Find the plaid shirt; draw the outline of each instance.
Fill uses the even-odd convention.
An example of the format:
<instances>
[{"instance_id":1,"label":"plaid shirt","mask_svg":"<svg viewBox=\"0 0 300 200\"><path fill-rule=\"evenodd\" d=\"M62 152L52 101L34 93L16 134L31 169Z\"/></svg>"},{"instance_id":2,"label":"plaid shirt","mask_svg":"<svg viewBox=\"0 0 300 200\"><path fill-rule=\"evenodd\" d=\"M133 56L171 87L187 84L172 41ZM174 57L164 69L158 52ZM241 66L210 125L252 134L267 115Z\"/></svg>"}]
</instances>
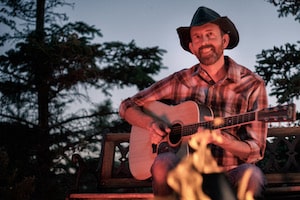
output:
<instances>
[{"instance_id":1,"label":"plaid shirt","mask_svg":"<svg viewBox=\"0 0 300 200\"><path fill-rule=\"evenodd\" d=\"M122 118L127 108L133 106L142 106L149 101L164 100L170 100L174 105L188 100L192 100L198 103L207 105L211 108L215 117L225 117L256 110L260 110L268 106L267 97L264 81L258 76L246 68L238 64L226 55L225 60L225 64L227 67L227 73L225 78L216 83L209 76L198 64L188 69L184 69L173 74L157 82L148 88L125 100L121 103L119 113ZM266 145L267 125L263 122L255 121L255 122L226 129L222 129L223 133L229 134L233 137L246 143L250 146L251 152L247 158L239 158L217 146L211 145L212 152L218 163L221 166L226 170L231 169L242 163L255 163L263 158Z\"/></svg>"}]
</instances>

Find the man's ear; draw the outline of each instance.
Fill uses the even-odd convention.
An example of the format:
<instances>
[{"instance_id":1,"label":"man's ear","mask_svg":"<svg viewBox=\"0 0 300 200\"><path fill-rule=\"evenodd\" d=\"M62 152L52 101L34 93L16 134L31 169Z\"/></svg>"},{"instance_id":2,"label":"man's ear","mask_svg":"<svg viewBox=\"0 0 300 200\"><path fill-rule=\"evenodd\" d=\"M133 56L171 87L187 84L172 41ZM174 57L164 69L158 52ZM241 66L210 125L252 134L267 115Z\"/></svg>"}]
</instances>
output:
<instances>
[{"instance_id":1,"label":"man's ear","mask_svg":"<svg viewBox=\"0 0 300 200\"><path fill-rule=\"evenodd\" d=\"M223 43L224 49L227 48L228 45L230 40L229 34L224 34L223 37Z\"/></svg>"},{"instance_id":2,"label":"man's ear","mask_svg":"<svg viewBox=\"0 0 300 200\"><path fill-rule=\"evenodd\" d=\"M191 53L194 54L194 49L192 43L193 42L189 42L189 48Z\"/></svg>"}]
</instances>

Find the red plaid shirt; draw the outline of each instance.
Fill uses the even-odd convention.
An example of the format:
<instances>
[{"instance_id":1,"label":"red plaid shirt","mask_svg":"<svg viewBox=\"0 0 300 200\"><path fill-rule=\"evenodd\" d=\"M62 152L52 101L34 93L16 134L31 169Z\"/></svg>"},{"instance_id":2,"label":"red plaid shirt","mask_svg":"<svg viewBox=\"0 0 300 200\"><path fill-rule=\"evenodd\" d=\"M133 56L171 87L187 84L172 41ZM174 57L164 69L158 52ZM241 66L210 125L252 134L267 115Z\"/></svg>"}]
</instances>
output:
<instances>
[{"instance_id":1,"label":"red plaid shirt","mask_svg":"<svg viewBox=\"0 0 300 200\"><path fill-rule=\"evenodd\" d=\"M121 117L123 117L126 109L132 106L142 106L149 101L164 100L171 100L175 105L185 101L190 100L207 105L212 109L215 117L226 117L251 111L260 110L268 106L267 97L264 81L258 76L246 68L238 64L229 57L225 57L225 61L227 68L227 74L224 79L216 83L208 75L198 64L188 69L184 69L173 74L157 82L148 88L125 100L121 103L119 111ZM244 162L251 163L255 163L263 158L266 145L267 125L262 122L256 121L249 124L226 129L222 131L246 143L251 147L251 152L248 157L242 160L229 152L215 145L211 145L212 152L219 165L223 167L227 170L231 169Z\"/></svg>"}]
</instances>

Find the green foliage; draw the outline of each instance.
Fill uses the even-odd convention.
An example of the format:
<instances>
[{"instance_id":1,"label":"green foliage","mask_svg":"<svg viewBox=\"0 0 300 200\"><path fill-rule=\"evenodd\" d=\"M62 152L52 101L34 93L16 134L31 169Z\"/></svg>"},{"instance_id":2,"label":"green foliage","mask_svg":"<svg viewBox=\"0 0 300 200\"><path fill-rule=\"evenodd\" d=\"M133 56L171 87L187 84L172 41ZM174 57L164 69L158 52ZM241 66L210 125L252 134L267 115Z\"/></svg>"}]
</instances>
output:
<instances>
[{"instance_id":1,"label":"green foliage","mask_svg":"<svg viewBox=\"0 0 300 200\"><path fill-rule=\"evenodd\" d=\"M156 75L163 67L161 62L164 51L157 47L149 48L138 48L133 41L128 44L117 42L113 42L101 44L94 44L90 42L97 36L101 36L100 31L82 22L70 23L63 26L53 25L45 31L45 40L42 44L37 40L34 32L28 36L25 42L16 43L16 48L7 51L5 55L0 55L0 75L1 79L0 84L0 91L3 95L2 101L11 102L2 104L11 107L11 104L18 103L24 112L38 104L37 99L38 88L41 84L45 84L47 89L49 105L53 102L54 107L51 108L55 115L60 114L66 104L72 103L76 98L88 100L88 97L79 92L80 87L87 89L91 87L102 90L104 95L110 95L110 91L114 86L122 88L136 85L140 90L154 82L150 75Z\"/></svg>"},{"instance_id":2,"label":"green foliage","mask_svg":"<svg viewBox=\"0 0 300 200\"><path fill-rule=\"evenodd\" d=\"M165 68L162 64L162 57L165 51L156 47L139 48L133 40L128 44L116 42L95 43L94 40L102 36L100 29L82 22L73 22L65 23L68 17L64 14L55 13L53 9L59 6L72 5L62 0L20 0L14 1L0 0L1 6L0 21L1 25L6 25L11 31L0 36L0 46L10 42L15 45L0 56L0 122L15 122L34 128L37 132L29 136L22 131L17 131L18 134L2 134L7 139L11 136L10 140L1 140L9 151L8 156L10 160L16 156L24 155L23 159L16 159L11 166L18 166L24 171L18 175L25 181L18 184L28 191L31 183L35 185L35 192L33 196L37 199L62 199L60 194L69 189L69 180L73 178L71 172L74 168L69 156L76 151L86 154L86 160L99 156L101 138L101 134L108 132L126 132L130 130L130 125L119 118L109 99L98 103L92 110L83 109L68 113L68 106L75 101L83 101L87 104L91 103L87 91L92 88L96 89L106 98L110 97L112 88L136 87L142 89L154 82L152 76L158 74L161 69ZM20 143L11 142L17 138L23 138ZM34 180L26 177L35 177Z\"/></svg>"},{"instance_id":3,"label":"green foliage","mask_svg":"<svg viewBox=\"0 0 300 200\"><path fill-rule=\"evenodd\" d=\"M276 96L278 103L293 102L294 99L299 99L300 93L300 59L299 61L300 51L299 46L300 42L297 42L297 44L293 44L287 43L279 47L274 46L273 49L264 50L256 56L258 65L255 66L257 74L261 75L266 82L266 84L271 86L271 96ZM278 8L279 17L286 17L290 14L295 17L295 20L300 22L300 2L297 0L292 0L288 1L282 0L266 0Z\"/></svg>"},{"instance_id":4,"label":"green foliage","mask_svg":"<svg viewBox=\"0 0 300 200\"><path fill-rule=\"evenodd\" d=\"M0 0L1 11L0 14L0 23L2 26L2 28L6 27L11 31L8 33L3 33L0 37L0 46L3 46L6 42L11 40L16 41L22 40L36 27L37 6L43 7L44 12L43 21L42 23L51 24L55 23L57 21L64 21L69 20L65 13L58 13L53 11L54 8L66 6L74 6L74 4L67 2L63 0L13 0L15 1L7 0Z\"/></svg>"},{"instance_id":5,"label":"green foliage","mask_svg":"<svg viewBox=\"0 0 300 200\"><path fill-rule=\"evenodd\" d=\"M127 45L125 45L120 42L112 42L103 44L103 49L106 55L100 60L108 64L102 70L104 77L106 77L106 82L110 83L114 83L118 85L118 87L122 88L125 86L131 86L136 85L140 90L145 88L149 86L155 82L150 75L157 75L160 70L166 68L162 66L162 55L166 52L157 47L147 48L142 49L137 47L133 40Z\"/></svg>"},{"instance_id":6,"label":"green foliage","mask_svg":"<svg viewBox=\"0 0 300 200\"><path fill-rule=\"evenodd\" d=\"M271 91L270 95L277 97L279 103L290 102L294 98L299 99L300 93L300 61L299 59L300 55L300 51L299 47L295 44L291 44L287 43L285 46L275 47L270 50L262 50L261 54L257 55L257 60L258 66L255 66L257 73L263 77L267 84L271 84Z\"/></svg>"},{"instance_id":7,"label":"green foliage","mask_svg":"<svg viewBox=\"0 0 300 200\"><path fill-rule=\"evenodd\" d=\"M298 0L266 0L271 3L278 8L279 17L286 17L290 14L295 17L295 20L300 22L300 1Z\"/></svg>"}]
</instances>

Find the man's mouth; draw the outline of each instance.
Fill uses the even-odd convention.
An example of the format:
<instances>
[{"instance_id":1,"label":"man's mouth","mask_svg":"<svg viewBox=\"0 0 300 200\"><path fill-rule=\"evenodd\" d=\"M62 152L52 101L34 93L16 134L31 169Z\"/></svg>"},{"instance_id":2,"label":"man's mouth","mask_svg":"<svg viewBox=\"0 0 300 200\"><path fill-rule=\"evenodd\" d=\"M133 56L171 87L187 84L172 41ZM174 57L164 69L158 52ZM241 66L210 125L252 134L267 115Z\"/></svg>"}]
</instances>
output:
<instances>
[{"instance_id":1,"label":"man's mouth","mask_svg":"<svg viewBox=\"0 0 300 200\"><path fill-rule=\"evenodd\" d=\"M213 52L214 51L214 47L211 45L205 45L207 46L203 46L199 48L199 53L203 54L207 54Z\"/></svg>"},{"instance_id":2,"label":"man's mouth","mask_svg":"<svg viewBox=\"0 0 300 200\"><path fill-rule=\"evenodd\" d=\"M208 47L204 47L199 49L199 54L203 56L209 56L214 52L214 48L210 46Z\"/></svg>"},{"instance_id":3,"label":"man's mouth","mask_svg":"<svg viewBox=\"0 0 300 200\"><path fill-rule=\"evenodd\" d=\"M212 50L212 48L210 47L205 47L207 48L202 48L201 47L200 52L205 54L211 52Z\"/></svg>"}]
</instances>

